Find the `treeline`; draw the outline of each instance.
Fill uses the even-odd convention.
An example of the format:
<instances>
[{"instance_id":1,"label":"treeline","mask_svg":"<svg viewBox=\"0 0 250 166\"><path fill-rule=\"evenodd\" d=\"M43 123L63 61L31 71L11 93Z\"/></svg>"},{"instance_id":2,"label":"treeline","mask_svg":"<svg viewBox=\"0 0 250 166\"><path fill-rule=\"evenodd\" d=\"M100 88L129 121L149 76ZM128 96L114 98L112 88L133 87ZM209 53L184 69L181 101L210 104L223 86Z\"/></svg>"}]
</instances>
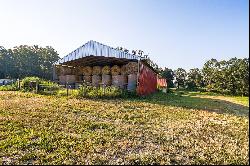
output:
<instances>
[{"instance_id":1,"label":"treeline","mask_svg":"<svg viewBox=\"0 0 250 166\"><path fill-rule=\"evenodd\" d=\"M204 89L208 91L217 92L225 94L236 95L242 95L249 96L249 58L240 59L234 58L229 59L231 60L225 61L226 60L219 61L215 59L208 60L204 65L202 69L195 68L191 69L187 72L185 69L179 68L175 70L170 69L166 68L161 70L161 76L167 79L168 87L184 88L193 90L198 89Z\"/></svg>"},{"instance_id":2,"label":"treeline","mask_svg":"<svg viewBox=\"0 0 250 166\"><path fill-rule=\"evenodd\" d=\"M52 47L48 46L44 48L36 45L32 46L22 45L20 46L15 47L12 49L5 49L4 47L0 46L0 78L23 78L27 76L35 76L46 79L52 79L52 64L57 61L58 61L60 57L59 58L58 54Z\"/></svg>"}]
</instances>

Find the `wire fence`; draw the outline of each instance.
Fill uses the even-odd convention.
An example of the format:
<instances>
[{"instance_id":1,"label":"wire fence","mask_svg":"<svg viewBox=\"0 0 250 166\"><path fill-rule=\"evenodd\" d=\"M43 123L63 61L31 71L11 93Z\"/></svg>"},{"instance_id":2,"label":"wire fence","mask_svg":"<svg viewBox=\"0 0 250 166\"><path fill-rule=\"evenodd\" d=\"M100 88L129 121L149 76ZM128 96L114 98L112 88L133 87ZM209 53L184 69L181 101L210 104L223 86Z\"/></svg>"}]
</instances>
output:
<instances>
[{"instance_id":1,"label":"wire fence","mask_svg":"<svg viewBox=\"0 0 250 166\"><path fill-rule=\"evenodd\" d=\"M67 83L62 85L61 84L48 82L49 83L40 83L37 81L31 81L25 84L21 84L21 83L18 79L17 84L17 90L23 91L27 91L40 94L53 95L67 96L71 96L92 97L119 97L131 96L135 96L135 91L127 91L127 84L126 84L122 87L112 86L114 85L108 86L101 83L100 82L99 86L92 86L92 84L87 82L80 82L72 84Z\"/></svg>"}]
</instances>

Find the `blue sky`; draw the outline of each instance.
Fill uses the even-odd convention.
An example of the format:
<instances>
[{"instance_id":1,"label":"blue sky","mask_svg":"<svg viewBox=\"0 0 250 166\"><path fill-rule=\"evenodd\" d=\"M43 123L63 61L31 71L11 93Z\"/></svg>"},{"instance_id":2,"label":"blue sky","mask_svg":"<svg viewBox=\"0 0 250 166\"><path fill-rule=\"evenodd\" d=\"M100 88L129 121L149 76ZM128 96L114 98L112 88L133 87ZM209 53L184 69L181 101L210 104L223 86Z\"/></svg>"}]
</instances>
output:
<instances>
[{"instance_id":1,"label":"blue sky","mask_svg":"<svg viewBox=\"0 0 250 166\"><path fill-rule=\"evenodd\" d=\"M187 69L196 67L201 68L206 61L212 58L220 60L235 57L241 58L249 56L249 0L0 0L0 45L6 48L11 48L21 44L46 46L48 45L54 47L62 57L90 40L94 40L113 47L122 46L130 50L135 49L142 49L145 53L149 53L150 58L161 67L168 67L174 69L181 67Z\"/></svg>"}]
</instances>

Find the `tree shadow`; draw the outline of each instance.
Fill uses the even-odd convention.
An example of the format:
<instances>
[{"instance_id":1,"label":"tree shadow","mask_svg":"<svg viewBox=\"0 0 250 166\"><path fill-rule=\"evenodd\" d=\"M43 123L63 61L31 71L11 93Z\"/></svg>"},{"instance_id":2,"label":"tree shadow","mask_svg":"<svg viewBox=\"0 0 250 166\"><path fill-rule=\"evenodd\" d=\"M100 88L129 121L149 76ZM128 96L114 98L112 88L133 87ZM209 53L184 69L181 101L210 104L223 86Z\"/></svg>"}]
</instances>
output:
<instances>
[{"instance_id":1,"label":"tree shadow","mask_svg":"<svg viewBox=\"0 0 250 166\"><path fill-rule=\"evenodd\" d=\"M175 92L173 93L165 93L159 92L146 97L145 97L139 100L141 101L154 104L158 104L166 106L171 106L184 108L191 109L205 110L211 112L213 112L221 114L227 114L239 116L244 116L249 117L249 107L244 105L238 104L228 101L216 98L217 99L202 97L205 95L192 94Z\"/></svg>"}]
</instances>

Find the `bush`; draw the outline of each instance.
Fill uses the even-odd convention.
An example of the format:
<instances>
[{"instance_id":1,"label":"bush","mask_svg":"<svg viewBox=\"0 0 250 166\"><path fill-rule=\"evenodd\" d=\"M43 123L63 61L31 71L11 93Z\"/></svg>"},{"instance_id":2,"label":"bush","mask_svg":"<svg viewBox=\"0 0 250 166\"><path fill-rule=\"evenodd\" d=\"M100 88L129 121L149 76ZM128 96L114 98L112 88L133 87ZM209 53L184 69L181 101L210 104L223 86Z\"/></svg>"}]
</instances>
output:
<instances>
[{"instance_id":1,"label":"bush","mask_svg":"<svg viewBox=\"0 0 250 166\"><path fill-rule=\"evenodd\" d=\"M41 83L42 79L41 79L38 77L25 77L25 78L21 80L21 88L25 91L29 91L35 88L33 85L31 88L30 83L31 82L36 82Z\"/></svg>"},{"instance_id":2,"label":"bush","mask_svg":"<svg viewBox=\"0 0 250 166\"><path fill-rule=\"evenodd\" d=\"M10 85L6 85L0 86L0 91L14 91L18 90L18 88L17 83L14 83Z\"/></svg>"},{"instance_id":3,"label":"bush","mask_svg":"<svg viewBox=\"0 0 250 166\"><path fill-rule=\"evenodd\" d=\"M124 98L133 97L137 96L135 91L131 92L124 90L120 89L116 87L111 86L103 88L101 87L97 88L99 87L85 86L87 87L81 86L78 91L78 96L81 97L98 98L115 98L119 97Z\"/></svg>"},{"instance_id":4,"label":"bush","mask_svg":"<svg viewBox=\"0 0 250 166\"><path fill-rule=\"evenodd\" d=\"M36 82L37 82L39 86L38 87L39 93L43 94L47 94L47 92L51 94L52 92L52 94L56 94L57 92L60 88L60 86L53 82L42 79L38 77L24 77L26 78L22 79L21 83L21 87L23 91L30 91L35 89L36 87Z\"/></svg>"},{"instance_id":5,"label":"bush","mask_svg":"<svg viewBox=\"0 0 250 166\"><path fill-rule=\"evenodd\" d=\"M57 84L53 82L49 81L44 81L43 79L39 85L39 91L56 91L60 90L60 86Z\"/></svg>"}]
</instances>

